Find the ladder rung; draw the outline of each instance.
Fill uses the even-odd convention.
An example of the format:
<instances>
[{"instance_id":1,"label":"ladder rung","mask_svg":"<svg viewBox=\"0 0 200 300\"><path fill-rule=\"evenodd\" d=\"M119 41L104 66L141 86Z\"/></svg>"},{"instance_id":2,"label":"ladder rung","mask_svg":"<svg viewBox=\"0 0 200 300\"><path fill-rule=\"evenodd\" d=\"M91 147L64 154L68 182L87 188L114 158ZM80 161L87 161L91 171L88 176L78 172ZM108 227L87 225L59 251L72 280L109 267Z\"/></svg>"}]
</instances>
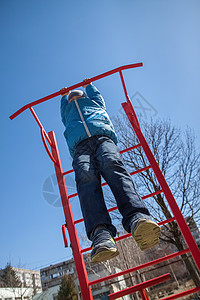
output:
<instances>
[{"instance_id":1,"label":"ladder rung","mask_svg":"<svg viewBox=\"0 0 200 300\"><path fill-rule=\"evenodd\" d=\"M136 285L114 293L109 295L109 300L113 300L126 295L137 292L150 287L161 283L167 281L171 279L171 275L168 273L166 274L165 274L155 278L149 280L138 284Z\"/></svg>"},{"instance_id":2,"label":"ladder rung","mask_svg":"<svg viewBox=\"0 0 200 300\"><path fill-rule=\"evenodd\" d=\"M200 292L200 287L195 287L197 288L194 288L187 290L183 292L172 295L165 298L160 299L162 300L172 300L176 299L181 298L187 295L197 293L199 290Z\"/></svg>"},{"instance_id":3,"label":"ladder rung","mask_svg":"<svg viewBox=\"0 0 200 300\"><path fill-rule=\"evenodd\" d=\"M143 200L156 195L162 193L162 190L157 191L155 192L142 197L141 197ZM81 219L77 219L79 220L74 221L74 224L77 224L83 222L84 220L82 217ZM108 209L108 212L111 212L118 209L118 208L116 205L115 207L111 207L113 208Z\"/></svg>"},{"instance_id":4,"label":"ladder rung","mask_svg":"<svg viewBox=\"0 0 200 300\"><path fill-rule=\"evenodd\" d=\"M158 190L160 191L157 191L147 195L141 197L143 200L151 197L159 194L162 193L162 190ZM118 207L116 206L114 207L113 207L109 209L108 208L108 212L110 212L118 209Z\"/></svg>"},{"instance_id":5,"label":"ladder rung","mask_svg":"<svg viewBox=\"0 0 200 300\"><path fill-rule=\"evenodd\" d=\"M127 234L125 234L116 238L115 239L116 242L129 237L133 235L130 233ZM173 218L162 221L157 223L159 226L169 223L175 220L175 217L173 217ZM93 249L90 247L87 248L85 248L81 250L81 253L84 253ZM81 219L82 221L84 220L82 219Z\"/></svg>"},{"instance_id":6,"label":"ladder rung","mask_svg":"<svg viewBox=\"0 0 200 300\"><path fill-rule=\"evenodd\" d=\"M145 167L135 171L131 172L130 175L134 175L142 172L147 170L151 168L151 166L147 166Z\"/></svg>"},{"instance_id":7,"label":"ladder rung","mask_svg":"<svg viewBox=\"0 0 200 300\"><path fill-rule=\"evenodd\" d=\"M120 151L120 154L130 151L136 148L141 147L141 146L140 142L139 144L133 146Z\"/></svg>"},{"instance_id":8,"label":"ladder rung","mask_svg":"<svg viewBox=\"0 0 200 300\"><path fill-rule=\"evenodd\" d=\"M149 169L151 168L151 166L147 166L145 167L135 171L131 172L130 175L134 175ZM74 197L78 196L78 193L74 193L74 194L69 195L69 199ZM107 185L107 183L105 182L101 184L102 187ZM72 171L73 173L73 170L69 170L71 171L67 171L71 173Z\"/></svg>"},{"instance_id":9,"label":"ladder rung","mask_svg":"<svg viewBox=\"0 0 200 300\"><path fill-rule=\"evenodd\" d=\"M133 146L120 151L120 154L130 151L136 148L141 147L141 144L138 144ZM67 175L75 171L73 170L75 169L71 169L71 170L64 172L63 171L63 175Z\"/></svg>"},{"instance_id":10,"label":"ladder rung","mask_svg":"<svg viewBox=\"0 0 200 300\"><path fill-rule=\"evenodd\" d=\"M159 194L163 192L164 191L160 190L158 191L157 191L142 197L143 201L144 200L151 197Z\"/></svg>"},{"instance_id":11,"label":"ladder rung","mask_svg":"<svg viewBox=\"0 0 200 300\"><path fill-rule=\"evenodd\" d=\"M70 199L74 197L78 196L78 193L75 193L68 196L69 200Z\"/></svg>"},{"instance_id":12,"label":"ladder rung","mask_svg":"<svg viewBox=\"0 0 200 300\"><path fill-rule=\"evenodd\" d=\"M71 169L71 170L64 172L63 175L67 175L74 172L74 169Z\"/></svg>"},{"instance_id":13,"label":"ladder rung","mask_svg":"<svg viewBox=\"0 0 200 300\"><path fill-rule=\"evenodd\" d=\"M113 278L121 276L138 270L154 265L162 262L184 254L190 252L189 248L187 248L187 249L170 254L160 258L154 260L140 265L134 267L117 273L106 276L107 277L100 278L90 282L89 283L90 286L93 285L109 280L113 279Z\"/></svg>"}]
</instances>

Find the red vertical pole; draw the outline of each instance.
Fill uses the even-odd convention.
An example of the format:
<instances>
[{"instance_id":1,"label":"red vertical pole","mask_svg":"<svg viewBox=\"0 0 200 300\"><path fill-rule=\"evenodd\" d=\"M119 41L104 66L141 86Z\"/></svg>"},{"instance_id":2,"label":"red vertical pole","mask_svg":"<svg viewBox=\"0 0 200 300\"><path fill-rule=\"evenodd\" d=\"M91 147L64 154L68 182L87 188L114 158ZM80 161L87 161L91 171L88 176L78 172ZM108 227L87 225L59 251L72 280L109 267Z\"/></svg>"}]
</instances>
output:
<instances>
[{"instance_id":1,"label":"red vertical pole","mask_svg":"<svg viewBox=\"0 0 200 300\"><path fill-rule=\"evenodd\" d=\"M200 251L192 235L182 214L178 206L168 185L165 179L153 154L150 149L146 140L143 135L139 126L138 125L138 120L135 121L136 115L134 109L125 89L125 85L121 72L120 74L121 78L127 100L128 101L122 104L122 108L123 107L128 118L138 138L154 172L161 187L164 193L170 207L178 224L188 246L200 272Z\"/></svg>"},{"instance_id":2,"label":"red vertical pole","mask_svg":"<svg viewBox=\"0 0 200 300\"><path fill-rule=\"evenodd\" d=\"M128 105L130 102L130 106L131 104L132 106L131 101L128 95L125 83L121 69L119 72L121 80L125 95ZM131 112L131 117L133 121L135 126L137 126L140 130L140 125L135 112L134 109Z\"/></svg>"},{"instance_id":3,"label":"red vertical pole","mask_svg":"<svg viewBox=\"0 0 200 300\"><path fill-rule=\"evenodd\" d=\"M147 294L145 289L143 289L139 291L140 295L142 300L150 300L150 299Z\"/></svg>"},{"instance_id":4,"label":"red vertical pole","mask_svg":"<svg viewBox=\"0 0 200 300\"><path fill-rule=\"evenodd\" d=\"M91 300L93 299L90 287L89 288L89 283L85 265L82 254L81 253L81 249L76 228L74 224L74 220L70 202L68 197L68 193L64 176L61 162L57 144L55 135L53 131L48 133L51 143L51 148L53 157L56 161L54 164L56 174L59 188L63 207L66 223L69 234L72 249L75 263L78 276L83 300Z\"/></svg>"}]
</instances>

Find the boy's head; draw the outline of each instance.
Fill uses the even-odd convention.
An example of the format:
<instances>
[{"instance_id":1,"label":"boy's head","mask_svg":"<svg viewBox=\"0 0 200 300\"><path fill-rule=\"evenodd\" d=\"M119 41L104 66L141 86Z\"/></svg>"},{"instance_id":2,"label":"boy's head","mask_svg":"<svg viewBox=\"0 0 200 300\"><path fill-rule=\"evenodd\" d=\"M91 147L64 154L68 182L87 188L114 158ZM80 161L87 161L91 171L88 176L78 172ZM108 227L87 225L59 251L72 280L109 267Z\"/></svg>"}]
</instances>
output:
<instances>
[{"instance_id":1,"label":"boy's head","mask_svg":"<svg viewBox=\"0 0 200 300\"><path fill-rule=\"evenodd\" d=\"M73 90L68 96L68 100L69 104L70 102L78 99L84 97L86 97L86 95L83 91L79 90Z\"/></svg>"}]
</instances>

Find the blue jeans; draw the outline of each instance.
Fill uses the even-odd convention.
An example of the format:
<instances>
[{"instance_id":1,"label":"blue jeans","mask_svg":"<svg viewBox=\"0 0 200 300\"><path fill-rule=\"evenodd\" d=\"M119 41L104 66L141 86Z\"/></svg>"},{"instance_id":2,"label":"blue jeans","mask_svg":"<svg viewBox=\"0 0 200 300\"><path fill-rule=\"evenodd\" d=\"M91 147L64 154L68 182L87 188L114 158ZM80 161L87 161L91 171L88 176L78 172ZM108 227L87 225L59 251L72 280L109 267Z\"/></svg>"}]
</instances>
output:
<instances>
[{"instance_id":1,"label":"blue jeans","mask_svg":"<svg viewBox=\"0 0 200 300\"><path fill-rule=\"evenodd\" d=\"M116 234L116 228L112 225L110 217L106 207L101 186L101 175L108 184L116 200L118 208L123 218L122 223L124 228L127 232L131 231L131 223L136 221L139 217L145 216L148 218L150 214L136 190L131 177L125 168L120 157L120 155L114 142L108 136L94 136L79 143L76 148L73 161L73 166L75 173L76 184L85 225L88 238L91 239L91 235L94 229L99 225L104 224L114 237Z\"/></svg>"}]
</instances>

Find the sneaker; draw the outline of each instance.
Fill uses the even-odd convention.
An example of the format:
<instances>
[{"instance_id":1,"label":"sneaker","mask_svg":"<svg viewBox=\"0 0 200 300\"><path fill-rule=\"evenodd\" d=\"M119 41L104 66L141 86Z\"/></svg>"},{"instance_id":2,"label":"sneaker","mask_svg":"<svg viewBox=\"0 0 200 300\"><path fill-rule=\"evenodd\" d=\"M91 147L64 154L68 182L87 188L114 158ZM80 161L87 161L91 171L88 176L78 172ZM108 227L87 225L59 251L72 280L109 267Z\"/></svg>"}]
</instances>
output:
<instances>
[{"instance_id":1,"label":"sneaker","mask_svg":"<svg viewBox=\"0 0 200 300\"><path fill-rule=\"evenodd\" d=\"M159 243L159 238L161 230L160 226L158 225L153 221L149 219L139 219L137 222L136 229L134 223L132 224L132 228L131 233L133 237L138 244L141 250L145 250L149 249L153 247Z\"/></svg>"},{"instance_id":2,"label":"sneaker","mask_svg":"<svg viewBox=\"0 0 200 300\"><path fill-rule=\"evenodd\" d=\"M93 239L91 257L91 261L93 264L108 260L118 255L119 253L117 249L116 244L114 239L111 235L109 231L104 229L101 229L97 231L98 232L94 235Z\"/></svg>"}]
</instances>

